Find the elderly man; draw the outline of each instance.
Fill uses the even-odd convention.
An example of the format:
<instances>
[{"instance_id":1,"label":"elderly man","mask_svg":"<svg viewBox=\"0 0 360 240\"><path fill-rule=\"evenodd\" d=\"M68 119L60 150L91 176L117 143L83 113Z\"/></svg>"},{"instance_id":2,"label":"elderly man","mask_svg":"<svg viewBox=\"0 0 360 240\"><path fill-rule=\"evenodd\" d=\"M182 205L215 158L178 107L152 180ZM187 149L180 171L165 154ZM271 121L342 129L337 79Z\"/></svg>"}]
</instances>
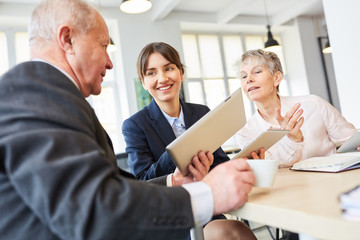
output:
<instances>
[{"instance_id":1,"label":"elderly man","mask_svg":"<svg viewBox=\"0 0 360 240\"><path fill-rule=\"evenodd\" d=\"M194 177L203 180L175 187L165 187L165 178L156 180L152 183L136 181L117 167L111 142L92 109L84 97L101 92L101 83L108 69L112 69L112 63L107 53L109 34L104 20L95 9L82 0L48 0L38 5L33 13L29 30L31 54L32 61L18 65L0 77L0 237L5 239L185 239L191 227L204 224L214 215L234 209L244 204L254 182L254 177L246 161L242 160L233 161L220 165L205 176L211 159L203 153L193 159L192 176L180 176L175 183L181 184Z\"/></svg>"}]
</instances>

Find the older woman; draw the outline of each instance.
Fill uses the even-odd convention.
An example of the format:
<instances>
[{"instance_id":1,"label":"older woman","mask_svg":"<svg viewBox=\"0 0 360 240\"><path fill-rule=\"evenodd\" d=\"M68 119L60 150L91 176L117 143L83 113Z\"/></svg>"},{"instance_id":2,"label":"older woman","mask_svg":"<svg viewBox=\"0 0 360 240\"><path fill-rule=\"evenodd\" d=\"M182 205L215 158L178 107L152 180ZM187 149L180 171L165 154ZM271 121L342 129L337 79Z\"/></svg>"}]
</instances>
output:
<instances>
[{"instance_id":1,"label":"older woman","mask_svg":"<svg viewBox=\"0 0 360 240\"><path fill-rule=\"evenodd\" d=\"M331 105L320 97L314 95L300 96L279 96L278 89L283 73L281 63L278 57L275 53L260 50L251 50L244 53L239 63L240 71L241 86L245 95L256 104L257 110L255 114L248 120L246 125L237 133L237 140L241 147L245 146L251 141L264 131L270 128L277 129L281 128L289 130L289 134L274 145L265 153L265 159L277 159L281 166L290 166L299 160L317 156L326 156L335 153L336 149L336 143L343 143L356 131L355 127L351 124Z\"/></svg>"}]
</instances>

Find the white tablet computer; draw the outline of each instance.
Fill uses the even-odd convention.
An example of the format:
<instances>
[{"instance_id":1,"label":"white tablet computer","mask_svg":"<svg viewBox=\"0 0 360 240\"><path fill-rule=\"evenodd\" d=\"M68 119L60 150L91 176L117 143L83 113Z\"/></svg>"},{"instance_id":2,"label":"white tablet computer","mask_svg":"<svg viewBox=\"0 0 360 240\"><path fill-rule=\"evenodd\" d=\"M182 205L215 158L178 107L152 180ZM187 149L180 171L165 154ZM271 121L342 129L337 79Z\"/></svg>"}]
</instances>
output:
<instances>
[{"instance_id":1,"label":"white tablet computer","mask_svg":"<svg viewBox=\"0 0 360 240\"><path fill-rule=\"evenodd\" d=\"M188 129L179 137L167 146L166 150L170 155L181 172L185 176L188 172L188 166L191 162L193 157L200 151L208 152L209 151L213 153L215 151L239 130L245 125L246 120L241 89L240 88L222 102L215 108L209 112Z\"/></svg>"},{"instance_id":2,"label":"white tablet computer","mask_svg":"<svg viewBox=\"0 0 360 240\"><path fill-rule=\"evenodd\" d=\"M337 153L341 153L357 151L357 148L360 144L360 129L358 129L350 138L337 149Z\"/></svg>"},{"instance_id":3,"label":"white tablet computer","mask_svg":"<svg viewBox=\"0 0 360 240\"><path fill-rule=\"evenodd\" d=\"M257 154L259 149L263 147L265 151L268 149L286 135L286 134L290 131L286 130L268 129L270 130L265 131L255 139L237 154L231 159L247 157L248 159L252 158L250 154L251 154L254 150Z\"/></svg>"}]
</instances>

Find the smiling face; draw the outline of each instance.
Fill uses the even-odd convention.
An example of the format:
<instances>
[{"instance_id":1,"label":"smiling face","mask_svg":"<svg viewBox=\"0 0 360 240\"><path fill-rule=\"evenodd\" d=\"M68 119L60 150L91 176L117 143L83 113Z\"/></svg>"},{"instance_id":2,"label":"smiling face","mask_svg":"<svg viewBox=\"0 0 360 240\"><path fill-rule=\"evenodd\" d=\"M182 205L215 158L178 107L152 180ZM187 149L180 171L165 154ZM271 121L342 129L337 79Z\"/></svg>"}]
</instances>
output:
<instances>
[{"instance_id":1,"label":"smiling face","mask_svg":"<svg viewBox=\"0 0 360 240\"><path fill-rule=\"evenodd\" d=\"M173 63L167 60L164 56L157 52L154 52L148 57L147 64L145 68L145 72L142 83L144 89L148 91L155 100L160 107L164 104L172 104L179 101L179 92L181 87L181 83L183 79L183 74L181 70Z\"/></svg>"},{"instance_id":2,"label":"smiling face","mask_svg":"<svg viewBox=\"0 0 360 240\"><path fill-rule=\"evenodd\" d=\"M252 57L247 59L241 63L241 69L240 73L241 85L243 91L250 101L251 100L257 102L262 102L268 99L277 95L277 87L280 83L282 77L281 72L278 71L273 74L270 72L266 65L260 63L260 59L256 57Z\"/></svg>"},{"instance_id":3,"label":"smiling face","mask_svg":"<svg viewBox=\"0 0 360 240\"><path fill-rule=\"evenodd\" d=\"M99 14L96 14L98 25L86 33L77 32L73 42L73 54L69 58L69 62L78 81L80 89L86 98L91 94L98 95L101 91L101 85L107 69L112 69L113 66L107 51L107 47L109 43L109 36L107 27L105 22Z\"/></svg>"}]
</instances>

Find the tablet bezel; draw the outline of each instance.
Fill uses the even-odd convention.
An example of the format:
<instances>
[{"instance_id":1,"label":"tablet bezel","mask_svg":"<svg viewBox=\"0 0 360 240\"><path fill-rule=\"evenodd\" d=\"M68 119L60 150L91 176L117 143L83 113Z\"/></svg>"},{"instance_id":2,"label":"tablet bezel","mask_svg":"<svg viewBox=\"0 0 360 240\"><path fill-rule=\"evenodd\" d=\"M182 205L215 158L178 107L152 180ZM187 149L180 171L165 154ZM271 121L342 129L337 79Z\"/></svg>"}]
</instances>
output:
<instances>
[{"instance_id":1,"label":"tablet bezel","mask_svg":"<svg viewBox=\"0 0 360 240\"><path fill-rule=\"evenodd\" d=\"M233 157L232 159L238 158L242 158L246 157L250 159L251 158L251 152L256 151L258 154L258 150L263 147L266 151L267 150L277 142L281 139L288 134L289 130L273 129L268 129L261 134L249 144L242 150Z\"/></svg>"},{"instance_id":2,"label":"tablet bezel","mask_svg":"<svg viewBox=\"0 0 360 240\"><path fill-rule=\"evenodd\" d=\"M182 174L185 175L189 174L188 166L191 162L193 157L201 151L205 152L209 151L212 153L215 151L239 130L244 126L246 122L245 109L244 109L242 92L241 88L239 88L215 108L206 114L180 136L172 142L166 147L166 151L167 151Z\"/></svg>"},{"instance_id":3,"label":"tablet bezel","mask_svg":"<svg viewBox=\"0 0 360 240\"><path fill-rule=\"evenodd\" d=\"M338 148L336 152L338 153L342 153L349 152L357 151L357 148L360 144L360 129L356 129L358 130L345 142Z\"/></svg>"}]
</instances>

